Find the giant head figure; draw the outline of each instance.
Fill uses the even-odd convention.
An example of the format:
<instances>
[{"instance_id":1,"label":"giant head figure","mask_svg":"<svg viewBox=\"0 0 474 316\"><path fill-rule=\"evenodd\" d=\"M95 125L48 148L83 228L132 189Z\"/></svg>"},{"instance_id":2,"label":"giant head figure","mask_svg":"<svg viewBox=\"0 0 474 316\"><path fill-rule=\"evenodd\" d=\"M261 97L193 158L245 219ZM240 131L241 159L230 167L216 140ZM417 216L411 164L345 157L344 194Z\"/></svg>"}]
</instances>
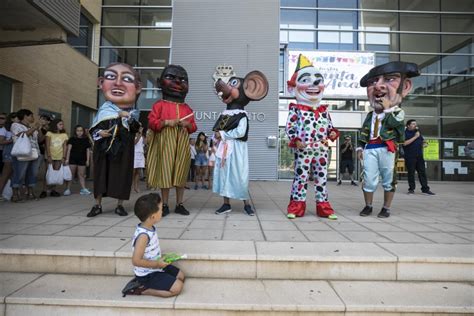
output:
<instances>
[{"instance_id":1,"label":"giant head figure","mask_svg":"<svg viewBox=\"0 0 474 316\"><path fill-rule=\"evenodd\" d=\"M103 93L106 100L110 101L121 108L132 108L141 91L142 87L141 79L138 72L130 65L123 63L111 63L105 69L103 75L99 77L98 84Z\"/></svg>"},{"instance_id":2,"label":"giant head figure","mask_svg":"<svg viewBox=\"0 0 474 316\"><path fill-rule=\"evenodd\" d=\"M227 106L227 110L238 109L243 109L251 101L258 101L262 99L267 95L269 87L267 79L264 74L255 70L250 72L243 78L233 76L229 78L227 82L219 78L215 83L216 92L221 99Z\"/></svg>"},{"instance_id":3,"label":"giant head figure","mask_svg":"<svg viewBox=\"0 0 474 316\"><path fill-rule=\"evenodd\" d=\"M163 71L158 81L158 85L162 90L163 99L169 101L180 103L184 103L184 101L189 90L189 84L188 75L186 71L182 66L170 64Z\"/></svg>"},{"instance_id":4,"label":"giant head figure","mask_svg":"<svg viewBox=\"0 0 474 316\"><path fill-rule=\"evenodd\" d=\"M294 95L298 103L310 106L318 106L323 96L324 89L325 89L324 79L322 75L312 64L306 57L300 54L298 58L297 66L293 75L287 83L289 92Z\"/></svg>"},{"instance_id":5,"label":"giant head figure","mask_svg":"<svg viewBox=\"0 0 474 316\"><path fill-rule=\"evenodd\" d=\"M391 62L372 68L360 81L360 85L367 88L367 93L370 104L376 113L381 113L384 109L388 109L392 107L398 106L411 90L412 86L412 81L409 79L420 75L418 67L415 63L401 62Z\"/></svg>"}]
</instances>

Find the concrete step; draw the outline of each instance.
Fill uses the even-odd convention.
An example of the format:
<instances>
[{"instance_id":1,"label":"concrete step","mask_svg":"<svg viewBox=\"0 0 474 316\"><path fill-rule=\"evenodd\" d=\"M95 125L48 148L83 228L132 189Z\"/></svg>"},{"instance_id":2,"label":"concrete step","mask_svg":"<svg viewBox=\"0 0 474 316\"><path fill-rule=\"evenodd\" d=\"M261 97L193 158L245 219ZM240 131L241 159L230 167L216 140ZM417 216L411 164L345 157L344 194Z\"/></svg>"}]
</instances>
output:
<instances>
[{"instance_id":1,"label":"concrete step","mask_svg":"<svg viewBox=\"0 0 474 316\"><path fill-rule=\"evenodd\" d=\"M162 252L171 252L186 253L189 259L180 261L178 265L183 268L189 277L212 278L320 280L365 280L446 281L474 281L474 245L436 244L354 243L222 241L179 240L161 240ZM123 238L112 238L18 235L0 241L0 271L11 272L123 275L127 276L132 274L130 240Z\"/></svg>"},{"instance_id":2,"label":"concrete step","mask_svg":"<svg viewBox=\"0 0 474 316\"><path fill-rule=\"evenodd\" d=\"M0 315L82 315L184 315L188 316L199 315L315 315L316 313L324 315L466 315L474 313L473 302L474 286L468 283L436 282L352 281L282 280L212 279L187 278L184 289L178 297L166 299L148 296L129 296L122 298L120 290L131 278L122 276L4 273L0 273L0 292L1 306Z\"/></svg>"}]
</instances>

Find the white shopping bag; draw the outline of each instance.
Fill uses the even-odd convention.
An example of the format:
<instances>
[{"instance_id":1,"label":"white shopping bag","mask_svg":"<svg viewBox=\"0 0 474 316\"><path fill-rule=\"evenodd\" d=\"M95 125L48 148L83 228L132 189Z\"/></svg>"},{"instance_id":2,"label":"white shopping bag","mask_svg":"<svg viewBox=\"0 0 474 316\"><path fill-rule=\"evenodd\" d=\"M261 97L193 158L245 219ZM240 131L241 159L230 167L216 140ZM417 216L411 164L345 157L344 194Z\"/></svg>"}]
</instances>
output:
<instances>
[{"instance_id":1,"label":"white shopping bag","mask_svg":"<svg viewBox=\"0 0 474 316\"><path fill-rule=\"evenodd\" d=\"M2 193L2 197L6 200L10 201L13 194L13 193L11 185L11 181L9 179L6 183Z\"/></svg>"},{"instance_id":2,"label":"white shopping bag","mask_svg":"<svg viewBox=\"0 0 474 316\"><path fill-rule=\"evenodd\" d=\"M48 168L46 175L46 181L48 185L62 185L64 180L64 174L63 168L62 164L59 170L54 170L53 165L49 163Z\"/></svg>"},{"instance_id":3,"label":"white shopping bag","mask_svg":"<svg viewBox=\"0 0 474 316\"><path fill-rule=\"evenodd\" d=\"M67 164L66 166L63 166L63 177L64 181L72 181L72 173L70 168Z\"/></svg>"}]
</instances>

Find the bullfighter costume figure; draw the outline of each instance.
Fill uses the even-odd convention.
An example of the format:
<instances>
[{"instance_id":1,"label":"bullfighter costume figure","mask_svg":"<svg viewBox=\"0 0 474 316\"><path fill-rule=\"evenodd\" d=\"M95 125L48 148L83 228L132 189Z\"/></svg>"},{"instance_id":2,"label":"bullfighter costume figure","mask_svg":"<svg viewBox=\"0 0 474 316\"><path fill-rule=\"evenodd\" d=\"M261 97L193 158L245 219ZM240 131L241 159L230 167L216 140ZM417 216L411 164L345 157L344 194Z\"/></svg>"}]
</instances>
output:
<instances>
[{"instance_id":1,"label":"bullfighter costume figure","mask_svg":"<svg viewBox=\"0 0 474 316\"><path fill-rule=\"evenodd\" d=\"M373 111L369 112L363 124L359 139L359 145L357 149L358 159L363 161L363 191L366 207L360 212L360 216L369 216L372 212L373 195L376 190L380 176L384 192L384 204L378 215L379 218L386 218L390 216L390 208L396 188L396 174L395 163L398 158L398 145L404 143L404 112L400 107L402 100L410 92L412 85L411 78L419 75L418 67L415 63L399 62L390 62L373 68L360 80L360 85L367 88L368 99Z\"/></svg>"},{"instance_id":2,"label":"bullfighter costume figure","mask_svg":"<svg viewBox=\"0 0 474 316\"><path fill-rule=\"evenodd\" d=\"M247 144L249 128L249 121L247 113L243 108L251 101L258 101L264 98L268 92L268 82L264 74L258 71L252 71L243 78L232 76L226 82L220 78L216 81L215 86L216 92L223 102L227 105L226 110L221 113L213 128L217 140L220 140L216 155L213 184L213 192L217 193L223 197L225 203L214 213L219 214L224 214L231 211L230 198L244 201L244 210L249 216L254 216L254 212L249 202L248 183L249 179L248 148Z\"/></svg>"},{"instance_id":3,"label":"bullfighter costume figure","mask_svg":"<svg viewBox=\"0 0 474 316\"><path fill-rule=\"evenodd\" d=\"M295 157L294 168L295 172L289 204L287 208L287 217L291 219L304 216L306 207L306 195L309 176L312 171L315 184L316 212L318 216L333 219L338 219L329 202L326 184L327 180L328 155L329 151L328 140L336 140L339 136L339 131L334 127L326 105L320 105L325 87L323 76L304 55L299 55L296 70L288 84L289 91L295 96L297 103L290 104L286 128L286 132L289 138L289 146L293 149Z\"/></svg>"},{"instance_id":4,"label":"bullfighter costume figure","mask_svg":"<svg viewBox=\"0 0 474 316\"><path fill-rule=\"evenodd\" d=\"M140 126L138 121L139 111L133 108L142 88L139 73L130 65L122 63L112 63L105 68L103 76L99 77L99 85L104 95L106 102L99 108L89 132L94 142L93 153L94 179L94 195L96 203L86 217L93 217L102 213L102 197L111 197L117 199L118 203L114 212L120 216L128 215L122 205L123 200L129 200L133 175L134 153L134 137Z\"/></svg>"},{"instance_id":5,"label":"bullfighter costume figure","mask_svg":"<svg viewBox=\"0 0 474 316\"><path fill-rule=\"evenodd\" d=\"M158 85L162 90L162 99L154 104L148 118L148 127L152 131L149 136L149 149L147 155L147 179L149 187L161 189L163 201L163 216L167 216L169 212L168 200L170 188L176 187L176 205L175 212L182 215L189 215L189 211L183 206L184 191L191 162L191 156L189 142L189 135L197 130L193 112L189 105L184 102L189 89L188 75L185 69L178 65L168 65L163 71L158 81Z\"/></svg>"}]
</instances>

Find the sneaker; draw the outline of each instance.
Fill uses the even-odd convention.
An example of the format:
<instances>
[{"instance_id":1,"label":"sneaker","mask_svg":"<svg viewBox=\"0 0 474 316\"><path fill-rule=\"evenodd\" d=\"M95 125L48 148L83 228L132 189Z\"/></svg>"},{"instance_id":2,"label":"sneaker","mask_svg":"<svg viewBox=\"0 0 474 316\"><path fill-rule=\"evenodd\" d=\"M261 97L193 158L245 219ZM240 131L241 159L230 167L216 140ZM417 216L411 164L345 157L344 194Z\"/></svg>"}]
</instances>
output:
<instances>
[{"instance_id":1,"label":"sneaker","mask_svg":"<svg viewBox=\"0 0 474 316\"><path fill-rule=\"evenodd\" d=\"M365 206L363 210L361 211L359 215L363 217L369 216L372 212L373 208L368 206Z\"/></svg>"},{"instance_id":2,"label":"sneaker","mask_svg":"<svg viewBox=\"0 0 474 316\"><path fill-rule=\"evenodd\" d=\"M219 214L218 215L227 213L232 211L230 204L226 204L224 203L219 209L215 211L215 214Z\"/></svg>"},{"instance_id":3,"label":"sneaker","mask_svg":"<svg viewBox=\"0 0 474 316\"><path fill-rule=\"evenodd\" d=\"M342 182L340 179L337 183L337 186L339 186L343 183Z\"/></svg>"},{"instance_id":4,"label":"sneaker","mask_svg":"<svg viewBox=\"0 0 474 316\"><path fill-rule=\"evenodd\" d=\"M80 191L81 196L82 195L89 195L92 193L86 188L82 189Z\"/></svg>"},{"instance_id":5,"label":"sneaker","mask_svg":"<svg viewBox=\"0 0 474 316\"><path fill-rule=\"evenodd\" d=\"M90 212L87 215L87 217L94 217L102 213L102 209L101 206L97 205L94 205Z\"/></svg>"},{"instance_id":6,"label":"sneaker","mask_svg":"<svg viewBox=\"0 0 474 316\"><path fill-rule=\"evenodd\" d=\"M115 211L114 211L117 215L122 216L127 216L128 214L125 210L123 206L122 205L118 205L115 209Z\"/></svg>"},{"instance_id":7,"label":"sneaker","mask_svg":"<svg viewBox=\"0 0 474 316\"><path fill-rule=\"evenodd\" d=\"M169 206L167 204L163 204L162 209L162 217L164 217L170 214Z\"/></svg>"},{"instance_id":8,"label":"sneaker","mask_svg":"<svg viewBox=\"0 0 474 316\"><path fill-rule=\"evenodd\" d=\"M64 196L70 196L71 195L71 191L68 189L66 189L63 193Z\"/></svg>"},{"instance_id":9,"label":"sneaker","mask_svg":"<svg viewBox=\"0 0 474 316\"><path fill-rule=\"evenodd\" d=\"M248 204L244 206L244 211L245 211L247 215L251 216L255 216L255 212L252 209L251 205Z\"/></svg>"},{"instance_id":10,"label":"sneaker","mask_svg":"<svg viewBox=\"0 0 474 316\"><path fill-rule=\"evenodd\" d=\"M384 208L382 208L382 209L377 216L379 218L388 218L390 215L390 211L388 209Z\"/></svg>"},{"instance_id":11,"label":"sneaker","mask_svg":"<svg viewBox=\"0 0 474 316\"><path fill-rule=\"evenodd\" d=\"M421 193L424 195L426 195L431 196L436 195L436 194L429 190Z\"/></svg>"},{"instance_id":12,"label":"sneaker","mask_svg":"<svg viewBox=\"0 0 474 316\"><path fill-rule=\"evenodd\" d=\"M184 207L182 203L181 203L177 205L175 209L175 213L187 216L188 215L190 215L189 211Z\"/></svg>"},{"instance_id":13,"label":"sneaker","mask_svg":"<svg viewBox=\"0 0 474 316\"><path fill-rule=\"evenodd\" d=\"M56 192L58 191L53 190L50 192L50 196L53 197L59 197L61 196L60 193Z\"/></svg>"},{"instance_id":14,"label":"sneaker","mask_svg":"<svg viewBox=\"0 0 474 316\"><path fill-rule=\"evenodd\" d=\"M356 183L353 181L351 181L351 185L354 186L358 186L357 183Z\"/></svg>"},{"instance_id":15,"label":"sneaker","mask_svg":"<svg viewBox=\"0 0 474 316\"><path fill-rule=\"evenodd\" d=\"M48 197L47 196L47 192L46 191L42 191L39 196L40 199Z\"/></svg>"},{"instance_id":16,"label":"sneaker","mask_svg":"<svg viewBox=\"0 0 474 316\"><path fill-rule=\"evenodd\" d=\"M409 189L407 193L407 194L411 195L415 194L414 190Z\"/></svg>"}]
</instances>

